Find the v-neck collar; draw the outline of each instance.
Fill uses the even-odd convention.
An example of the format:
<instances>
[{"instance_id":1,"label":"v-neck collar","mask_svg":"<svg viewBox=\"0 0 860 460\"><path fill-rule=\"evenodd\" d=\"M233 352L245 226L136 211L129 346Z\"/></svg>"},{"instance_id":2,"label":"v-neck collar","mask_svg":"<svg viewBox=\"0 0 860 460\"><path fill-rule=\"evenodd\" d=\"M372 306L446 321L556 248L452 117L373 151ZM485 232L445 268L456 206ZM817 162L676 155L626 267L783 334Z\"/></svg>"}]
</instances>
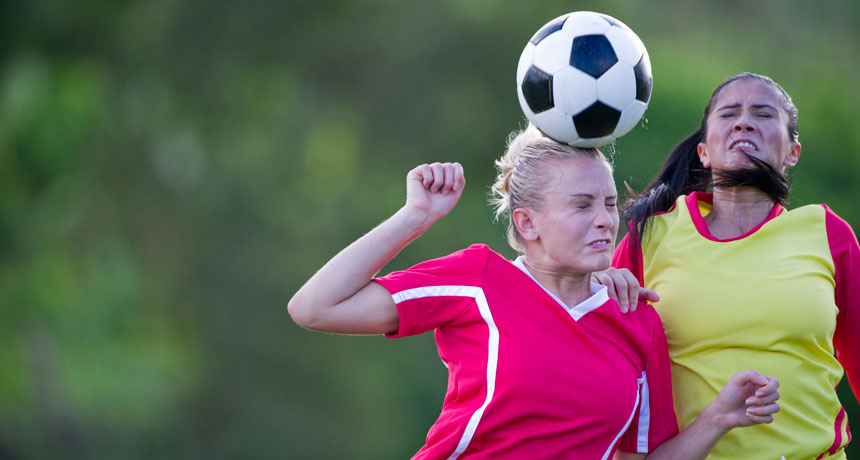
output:
<instances>
[{"instance_id":1,"label":"v-neck collar","mask_svg":"<svg viewBox=\"0 0 860 460\"><path fill-rule=\"evenodd\" d=\"M520 256L512 263L518 268L526 274L554 300L569 313L574 320L577 321L590 312L601 306L609 300L608 291L606 287L597 283L590 283L591 291L594 293L588 298L576 305L571 307L567 306L562 300L542 285L533 275L524 264L523 257Z\"/></svg>"},{"instance_id":2,"label":"v-neck collar","mask_svg":"<svg viewBox=\"0 0 860 460\"><path fill-rule=\"evenodd\" d=\"M779 203L775 204L765 219L749 231L739 236L726 239L720 239L712 235L708 227L707 222L701 212L700 203L705 203L708 207L708 213L713 205L713 194L705 192L694 192L686 197L686 203L689 214L695 227L700 235L710 240L718 242L728 242L742 239L756 232L766 223L781 214L784 209Z\"/></svg>"}]
</instances>

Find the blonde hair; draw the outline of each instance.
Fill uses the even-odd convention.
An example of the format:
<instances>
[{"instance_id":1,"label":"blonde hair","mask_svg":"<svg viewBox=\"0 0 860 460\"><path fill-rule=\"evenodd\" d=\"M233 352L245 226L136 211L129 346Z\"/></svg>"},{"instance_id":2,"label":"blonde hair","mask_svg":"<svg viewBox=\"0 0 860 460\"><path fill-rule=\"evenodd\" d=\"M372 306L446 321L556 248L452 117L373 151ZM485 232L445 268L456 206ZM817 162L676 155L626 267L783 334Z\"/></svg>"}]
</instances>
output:
<instances>
[{"instance_id":1,"label":"blonde hair","mask_svg":"<svg viewBox=\"0 0 860 460\"><path fill-rule=\"evenodd\" d=\"M524 130L512 132L508 137L505 154L495 162L498 173L496 181L491 188L492 196L489 201L494 208L495 218L504 217L507 221L507 238L511 247L519 252L524 251L524 241L511 220L512 211L522 206L537 210L543 206L545 192L553 177L546 165L560 160L571 159L599 159L611 166L601 152L595 148L580 148L560 143L545 136L530 122Z\"/></svg>"}]
</instances>

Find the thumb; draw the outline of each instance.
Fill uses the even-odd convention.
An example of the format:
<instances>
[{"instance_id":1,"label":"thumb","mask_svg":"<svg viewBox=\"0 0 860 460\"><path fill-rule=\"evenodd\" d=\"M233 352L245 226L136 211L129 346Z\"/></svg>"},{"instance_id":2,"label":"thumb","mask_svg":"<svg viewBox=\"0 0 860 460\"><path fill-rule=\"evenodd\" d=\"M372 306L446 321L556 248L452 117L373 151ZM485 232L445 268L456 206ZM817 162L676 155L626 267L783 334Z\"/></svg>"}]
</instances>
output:
<instances>
[{"instance_id":1,"label":"thumb","mask_svg":"<svg viewBox=\"0 0 860 460\"><path fill-rule=\"evenodd\" d=\"M755 369L749 369L751 370L744 371L735 375L741 379L741 383L750 382L760 386L769 384L769 380L761 374Z\"/></svg>"},{"instance_id":2,"label":"thumb","mask_svg":"<svg viewBox=\"0 0 860 460\"><path fill-rule=\"evenodd\" d=\"M660 298L656 291L651 289L639 288L639 300L644 301L652 302L656 302L660 300Z\"/></svg>"}]
</instances>

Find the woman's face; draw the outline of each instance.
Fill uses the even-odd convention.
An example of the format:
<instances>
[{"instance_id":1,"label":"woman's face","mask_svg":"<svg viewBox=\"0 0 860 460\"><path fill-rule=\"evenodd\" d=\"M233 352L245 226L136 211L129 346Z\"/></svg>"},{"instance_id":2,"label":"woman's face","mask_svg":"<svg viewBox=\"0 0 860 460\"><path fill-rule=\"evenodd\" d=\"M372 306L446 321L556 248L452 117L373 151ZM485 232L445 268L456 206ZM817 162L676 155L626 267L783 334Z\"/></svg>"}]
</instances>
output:
<instances>
[{"instance_id":1,"label":"woman's face","mask_svg":"<svg viewBox=\"0 0 860 460\"><path fill-rule=\"evenodd\" d=\"M562 273L586 273L607 269L610 264L619 222L616 204L617 194L610 166L602 159L581 158L564 160L551 163L546 166L555 177L545 194L545 200L541 210L530 210L536 238L527 245L527 257L531 260L538 258L549 268ZM534 249L535 243L540 254L528 255L530 245Z\"/></svg>"},{"instance_id":2,"label":"woman's face","mask_svg":"<svg viewBox=\"0 0 860 460\"><path fill-rule=\"evenodd\" d=\"M753 79L742 79L731 83L723 88L715 99L710 113L706 121L706 135L704 141L698 145L698 151L701 162L706 167L719 170L734 170L753 166L744 153L765 161L781 171L796 164L800 153L800 144L790 139L788 132L788 115L782 107L782 101L779 92L767 83Z\"/></svg>"}]
</instances>

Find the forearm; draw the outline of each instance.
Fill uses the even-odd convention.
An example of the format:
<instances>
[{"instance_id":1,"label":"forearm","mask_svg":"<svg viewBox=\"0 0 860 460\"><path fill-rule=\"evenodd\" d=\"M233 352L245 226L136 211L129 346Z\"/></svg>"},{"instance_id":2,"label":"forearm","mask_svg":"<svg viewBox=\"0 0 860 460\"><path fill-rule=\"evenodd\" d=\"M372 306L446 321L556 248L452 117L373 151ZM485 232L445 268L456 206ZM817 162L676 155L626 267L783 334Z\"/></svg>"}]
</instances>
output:
<instances>
[{"instance_id":1,"label":"forearm","mask_svg":"<svg viewBox=\"0 0 860 460\"><path fill-rule=\"evenodd\" d=\"M750 426L762 423L772 423L774 414L778 412L779 384L778 379L761 375L755 370L748 370L737 373L731 377L712 403L705 407L694 422L673 438L664 442L645 457L652 460L662 459L671 460L693 460L704 459L722 437L733 428ZM633 460L643 459L642 454L622 453L615 459Z\"/></svg>"},{"instance_id":2,"label":"forearm","mask_svg":"<svg viewBox=\"0 0 860 460\"><path fill-rule=\"evenodd\" d=\"M402 249L429 228L432 224L424 214L404 207L388 219L341 251L312 276L293 297L289 303L289 313L295 317L311 318L351 297L368 285L381 268L386 264Z\"/></svg>"},{"instance_id":3,"label":"forearm","mask_svg":"<svg viewBox=\"0 0 860 460\"><path fill-rule=\"evenodd\" d=\"M660 445L645 458L649 460L697 460L704 459L718 442L730 429L726 427L725 423L708 405L692 423L676 436Z\"/></svg>"}]
</instances>

